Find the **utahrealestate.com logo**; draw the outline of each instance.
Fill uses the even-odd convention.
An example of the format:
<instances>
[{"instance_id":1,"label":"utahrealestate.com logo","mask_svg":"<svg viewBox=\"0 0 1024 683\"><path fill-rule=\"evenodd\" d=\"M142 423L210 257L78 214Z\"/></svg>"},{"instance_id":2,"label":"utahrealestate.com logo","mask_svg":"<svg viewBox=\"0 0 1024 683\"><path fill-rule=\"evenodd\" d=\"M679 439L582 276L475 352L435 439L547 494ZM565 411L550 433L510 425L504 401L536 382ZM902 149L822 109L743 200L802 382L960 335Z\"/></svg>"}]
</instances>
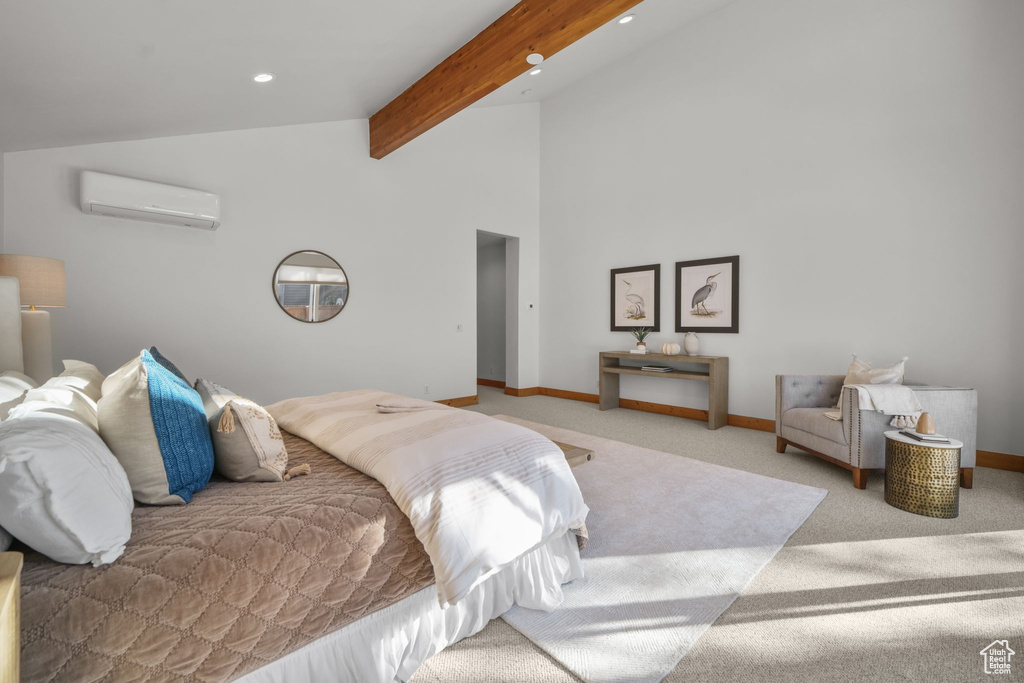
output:
<instances>
[{"instance_id":1,"label":"utahrealestate.com logo","mask_svg":"<svg viewBox=\"0 0 1024 683\"><path fill-rule=\"evenodd\" d=\"M1007 640L995 640L979 652L984 659L984 674L1011 674L1011 659L1016 653L1011 649Z\"/></svg>"}]
</instances>

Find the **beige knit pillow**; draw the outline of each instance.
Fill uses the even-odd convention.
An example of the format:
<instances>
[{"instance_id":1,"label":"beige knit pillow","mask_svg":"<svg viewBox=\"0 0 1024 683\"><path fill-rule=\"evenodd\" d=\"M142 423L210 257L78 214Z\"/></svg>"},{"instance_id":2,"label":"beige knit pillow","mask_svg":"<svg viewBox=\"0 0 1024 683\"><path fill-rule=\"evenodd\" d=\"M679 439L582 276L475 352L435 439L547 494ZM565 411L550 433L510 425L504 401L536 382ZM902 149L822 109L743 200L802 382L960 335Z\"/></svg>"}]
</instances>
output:
<instances>
[{"instance_id":1,"label":"beige knit pillow","mask_svg":"<svg viewBox=\"0 0 1024 683\"><path fill-rule=\"evenodd\" d=\"M288 457L282 436L275 421L265 409L252 401L241 397L221 386L204 379L197 379L195 387L202 398L209 421L215 456L215 467L218 473L231 480L243 482L278 482L287 480L296 475L309 473L309 465L302 465L287 471Z\"/></svg>"}]
</instances>

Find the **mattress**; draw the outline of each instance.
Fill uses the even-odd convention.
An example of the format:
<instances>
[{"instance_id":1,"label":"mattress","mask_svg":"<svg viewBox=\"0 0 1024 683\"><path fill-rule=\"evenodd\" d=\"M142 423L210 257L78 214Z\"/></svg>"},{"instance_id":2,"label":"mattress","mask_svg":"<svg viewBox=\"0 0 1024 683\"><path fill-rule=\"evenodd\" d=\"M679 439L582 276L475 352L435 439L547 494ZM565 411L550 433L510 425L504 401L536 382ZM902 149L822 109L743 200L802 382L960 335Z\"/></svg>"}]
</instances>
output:
<instances>
[{"instance_id":1,"label":"mattress","mask_svg":"<svg viewBox=\"0 0 1024 683\"><path fill-rule=\"evenodd\" d=\"M434 581L432 567L411 526L382 485L295 436L285 433L290 467L308 462L313 473L281 483L236 483L216 478L186 506L137 506L133 514L133 533L124 555L114 564L99 568L58 564L35 552L27 551L22 579L22 681L136 680L140 679L224 681L239 678L430 587Z\"/></svg>"}]
</instances>

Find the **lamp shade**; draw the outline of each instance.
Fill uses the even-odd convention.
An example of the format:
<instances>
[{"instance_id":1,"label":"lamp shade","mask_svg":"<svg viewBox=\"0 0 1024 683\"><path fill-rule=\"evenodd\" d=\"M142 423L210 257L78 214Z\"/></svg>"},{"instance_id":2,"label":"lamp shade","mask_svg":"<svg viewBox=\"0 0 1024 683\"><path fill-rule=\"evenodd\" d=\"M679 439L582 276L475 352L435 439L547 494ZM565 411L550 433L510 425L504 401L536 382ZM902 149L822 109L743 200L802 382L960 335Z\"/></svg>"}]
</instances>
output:
<instances>
[{"instance_id":1,"label":"lamp shade","mask_svg":"<svg viewBox=\"0 0 1024 683\"><path fill-rule=\"evenodd\" d=\"M0 254L0 276L10 276L19 279L21 306L66 307L65 263L60 259L11 254Z\"/></svg>"}]
</instances>

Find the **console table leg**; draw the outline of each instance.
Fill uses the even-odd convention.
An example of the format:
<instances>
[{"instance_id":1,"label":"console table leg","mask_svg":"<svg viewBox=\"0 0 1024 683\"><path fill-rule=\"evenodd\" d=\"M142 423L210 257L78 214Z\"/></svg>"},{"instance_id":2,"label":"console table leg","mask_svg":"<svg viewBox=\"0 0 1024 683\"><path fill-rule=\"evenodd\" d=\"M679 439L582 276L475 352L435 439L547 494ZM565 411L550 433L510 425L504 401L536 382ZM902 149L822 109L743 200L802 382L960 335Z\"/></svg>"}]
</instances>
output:
<instances>
[{"instance_id":1,"label":"console table leg","mask_svg":"<svg viewBox=\"0 0 1024 683\"><path fill-rule=\"evenodd\" d=\"M728 363L717 361L709 365L709 396L708 429L717 429L728 424Z\"/></svg>"},{"instance_id":2,"label":"console table leg","mask_svg":"<svg viewBox=\"0 0 1024 683\"><path fill-rule=\"evenodd\" d=\"M601 411L619 407L620 395L620 375L612 373L603 372L605 367L614 366L618 366L619 362L615 359L601 357L599 367L599 407Z\"/></svg>"}]
</instances>

